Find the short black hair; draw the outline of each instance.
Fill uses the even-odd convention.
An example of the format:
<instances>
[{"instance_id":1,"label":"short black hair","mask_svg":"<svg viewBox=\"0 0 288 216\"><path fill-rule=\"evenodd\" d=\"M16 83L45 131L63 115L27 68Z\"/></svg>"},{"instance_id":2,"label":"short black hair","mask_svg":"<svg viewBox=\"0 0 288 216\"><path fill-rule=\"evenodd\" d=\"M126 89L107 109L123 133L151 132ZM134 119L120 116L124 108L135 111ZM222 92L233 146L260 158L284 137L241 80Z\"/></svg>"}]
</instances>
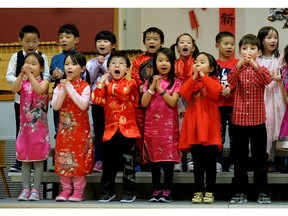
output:
<instances>
[{"instance_id":1,"label":"short black hair","mask_svg":"<svg viewBox=\"0 0 288 216\"><path fill-rule=\"evenodd\" d=\"M107 67L109 67L109 65L112 59L115 58L123 58L126 62L127 68L130 68L131 67L131 63L130 60L126 54L122 51L117 51L113 52L110 56L107 61Z\"/></svg>"},{"instance_id":2,"label":"short black hair","mask_svg":"<svg viewBox=\"0 0 288 216\"><path fill-rule=\"evenodd\" d=\"M149 28L145 31L143 33L143 42L145 45L146 34L149 33L158 33L160 37L161 43L161 44L164 43L164 35L163 31L156 27L151 27Z\"/></svg>"},{"instance_id":3,"label":"short black hair","mask_svg":"<svg viewBox=\"0 0 288 216\"><path fill-rule=\"evenodd\" d=\"M218 43L220 43L222 38L225 37L231 37L235 39L235 35L232 33L228 31L222 31L218 33L215 38L216 43L220 44Z\"/></svg>"},{"instance_id":4,"label":"short black hair","mask_svg":"<svg viewBox=\"0 0 288 216\"><path fill-rule=\"evenodd\" d=\"M25 34L29 33L33 33L37 35L39 40L40 36L40 33L38 29L33 25L26 25L22 27L19 34L19 38L22 40L24 38Z\"/></svg>"},{"instance_id":5,"label":"short black hair","mask_svg":"<svg viewBox=\"0 0 288 216\"><path fill-rule=\"evenodd\" d=\"M67 57L71 56L70 57L73 63L78 64L82 67L85 66L86 66L86 59L85 55L79 52L71 52L67 54L64 60L64 62L66 61Z\"/></svg>"},{"instance_id":6,"label":"short black hair","mask_svg":"<svg viewBox=\"0 0 288 216\"><path fill-rule=\"evenodd\" d=\"M59 29L58 34L59 35L63 33L71 34L74 35L75 38L80 36L78 28L73 24L66 24L62 25Z\"/></svg>"},{"instance_id":7,"label":"short black hair","mask_svg":"<svg viewBox=\"0 0 288 216\"><path fill-rule=\"evenodd\" d=\"M95 37L95 42L96 44L97 40L101 40L102 39L110 41L112 44L116 44L117 42L116 36L111 32L109 31L101 31L97 33Z\"/></svg>"},{"instance_id":8,"label":"short black hair","mask_svg":"<svg viewBox=\"0 0 288 216\"><path fill-rule=\"evenodd\" d=\"M247 34L243 36L239 42L239 49L241 49L241 46L244 45L249 44L254 46L254 45L258 47L258 50L260 50L260 40L253 34Z\"/></svg>"}]
</instances>

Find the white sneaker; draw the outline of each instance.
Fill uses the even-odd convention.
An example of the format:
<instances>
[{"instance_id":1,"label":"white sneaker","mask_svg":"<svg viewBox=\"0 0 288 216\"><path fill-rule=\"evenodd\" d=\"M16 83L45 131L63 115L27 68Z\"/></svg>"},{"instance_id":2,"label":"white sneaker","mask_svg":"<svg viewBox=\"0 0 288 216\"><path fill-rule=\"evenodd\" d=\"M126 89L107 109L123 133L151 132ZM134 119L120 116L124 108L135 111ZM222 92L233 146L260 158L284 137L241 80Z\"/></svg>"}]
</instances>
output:
<instances>
[{"instance_id":1,"label":"white sneaker","mask_svg":"<svg viewBox=\"0 0 288 216\"><path fill-rule=\"evenodd\" d=\"M234 165L233 164L229 166L229 172L234 172Z\"/></svg>"},{"instance_id":2,"label":"white sneaker","mask_svg":"<svg viewBox=\"0 0 288 216\"><path fill-rule=\"evenodd\" d=\"M218 161L216 164L216 171L217 173L222 172L222 166Z\"/></svg>"},{"instance_id":3,"label":"white sneaker","mask_svg":"<svg viewBox=\"0 0 288 216\"><path fill-rule=\"evenodd\" d=\"M182 172L182 164L180 161L178 164L177 162L174 166L174 172Z\"/></svg>"},{"instance_id":4,"label":"white sneaker","mask_svg":"<svg viewBox=\"0 0 288 216\"><path fill-rule=\"evenodd\" d=\"M194 170L194 165L193 161L189 162L187 164L187 172L193 172Z\"/></svg>"}]
</instances>

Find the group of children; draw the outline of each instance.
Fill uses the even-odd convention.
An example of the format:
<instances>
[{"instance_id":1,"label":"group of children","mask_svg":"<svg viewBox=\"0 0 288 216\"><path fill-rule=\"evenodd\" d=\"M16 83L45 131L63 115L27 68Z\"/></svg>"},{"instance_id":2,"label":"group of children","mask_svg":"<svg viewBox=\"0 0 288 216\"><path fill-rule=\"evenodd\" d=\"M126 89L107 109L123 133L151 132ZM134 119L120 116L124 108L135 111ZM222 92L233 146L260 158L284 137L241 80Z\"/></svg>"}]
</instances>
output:
<instances>
[{"instance_id":1,"label":"group of children","mask_svg":"<svg viewBox=\"0 0 288 216\"><path fill-rule=\"evenodd\" d=\"M216 179L216 162L220 161L228 122L231 165L235 165L233 182L235 193L230 202L235 203L247 202L249 143L253 160L254 182L257 190L259 203L272 203L267 193L267 161L274 159L270 149L281 148L287 148L287 122L286 103L288 50L286 46L283 61L278 49L278 31L272 27L265 27L259 30L258 36L251 34L244 35L239 42L239 59L234 59L235 37L231 32L220 32L216 37L216 47L219 51L219 60L206 52L200 52L191 35L184 33L177 38L175 45L170 48L162 47L164 43L164 34L159 28L153 27L147 29L143 34L143 42L146 48L146 52L138 56L131 62L125 54L116 50L116 36L108 31L100 31L95 38L95 45L99 56L86 62L85 56L76 50L79 39L79 31L75 25L65 24L59 28L59 42L64 52L52 57L49 74L47 57L37 50L40 39L40 33L35 26L25 26L21 29L19 40L23 50L13 55L9 63L7 74L7 81L12 84L12 90L15 94L15 113L17 128L16 155L17 160L22 162L23 189L17 200L38 200L44 162L47 158L50 150L47 114L49 81L55 82L51 104L53 109L56 138L54 161L56 174L60 177L62 192L56 197L56 201L84 201L86 183L85 176L95 170L102 172L101 185L103 192L98 202L106 203L116 198L114 190L115 180L118 171L123 169L123 195L120 201L126 203L134 202L136 188L135 163L148 164L152 175L153 191L149 202L172 202L173 174L176 166L180 161L193 164L195 187L192 203L213 203ZM89 117L89 105L91 106L93 122L93 137L90 130ZM30 189L31 164L34 165L34 185ZM161 170L164 170L164 182L161 184ZM131 79L126 78L131 68ZM176 50L180 56L176 59Z\"/></svg>"}]
</instances>

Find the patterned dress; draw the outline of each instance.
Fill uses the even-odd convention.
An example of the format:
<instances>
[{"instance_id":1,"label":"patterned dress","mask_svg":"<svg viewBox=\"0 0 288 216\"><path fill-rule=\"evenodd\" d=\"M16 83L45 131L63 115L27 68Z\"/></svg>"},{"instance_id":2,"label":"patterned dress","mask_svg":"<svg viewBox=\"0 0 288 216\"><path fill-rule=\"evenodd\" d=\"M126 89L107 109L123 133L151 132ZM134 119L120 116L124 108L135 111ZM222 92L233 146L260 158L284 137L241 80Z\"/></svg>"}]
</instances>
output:
<instances>
[{"instance_id":1,"label":"patterned dress","mask_svg":"<svg viewBox=\"0 0 288 216\"><path fill-rule=\"evenodd\" d=\"M47 117L48 105L48 95L45 94L37 95L34 91L29 80L22 81L20 104L20 129L19 134L17 138L16 145L16 154L17 160L22 161L28 162L35 161L41 161L46 160L49 154L50 148L50 137L49 133ZM36 79L39 83L44 82L39 75Z\"/></svg>"},{"instance_id":2,"label":"patterned dress","mask_svg":"<svg viewBox=\"0 0 288 216\"><path fill-rule=\"evenodd\" d=\"M267 119L266 118L267 138L267 153L271 154L270 153L272 146L273 141L278 140L280 129L281 124L285 111L286 107L285 102L283 91L283 85L281 81L273 81L265 87L264 99ZM270 72L274 71L274 74L279 74L282 66L282 56L277 58L273 56L269 57L263 56L257 58L256 62L261 66L265 66Z\"/></svg>"},{"instance_id":3,"label":"patterned dress","mask_svg":"<svg viewBox=\"0 0 288 216\"><path fill-rule=\"evenodd\" d=\"M86 110L81 110L75 103L69 95L67 94L63 101L62 106L60 110L59 121L59 126L57 135L56 139L55 152L55 173L60 176L84 176L92 172L93 162L93 153L92 138L91 134L89 120L88 111L89 105ZM73 87L80 96L84 89L88 86L87 82L79 79L79 80L72 82ZM58 85L56 89L54 90L54 94L61 91L61 85ZM89 101L89 97L87 100Z\"/></svg>"},{"instance_id":4,"label":"patterned dress","mask_svg":"<svg viewBox=\"0 0 288 216\"><path fill-rule=\"evenodd\" d=\"M146 109L145 125L144 136L144 161L149 162L162 162L166 161L179 162L180 160L180 154L178 149L179 139L179 130L178 111L177 106L172 108L166 103L161 95L157 91L152 98L149 105ZM160 84L164 91L166 89L167 94L171 95L175 92L179 92L181 86L181 82L179 79L175 79L174 85L169 89L167 89L169 82L163 79L162 78ZM148 81L146 81L144 87L144 92L148 91Z\"/></svg>"},{"instance_id":5,"label":"patterned dress","mask_svg":"<svg viewBox=\"0 0 288 216\"><path fill-rule=\"evenodd\" d=\"M286 104L286 109L282 122L280 130L278 142L276 146L276 148L283 150L288 151L288 111L287 106ZM282 77L284 85L284 87L287 93L288 93L288 68L287 66L283 66L282 71Z\"/></svg>"}]
</instances>

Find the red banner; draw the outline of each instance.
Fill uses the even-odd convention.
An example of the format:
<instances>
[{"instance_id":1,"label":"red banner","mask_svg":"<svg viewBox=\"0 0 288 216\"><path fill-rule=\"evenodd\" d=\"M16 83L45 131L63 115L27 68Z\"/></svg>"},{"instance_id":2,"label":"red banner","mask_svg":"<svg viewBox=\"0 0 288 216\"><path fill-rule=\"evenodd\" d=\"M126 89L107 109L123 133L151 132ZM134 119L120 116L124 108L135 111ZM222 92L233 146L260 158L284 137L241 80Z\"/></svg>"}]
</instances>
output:
<instances>
[{"instance_id":1,"label":"red banner","mask_svg":"<svg viewBox=\"0 0 288 216\"><path fill-rule=\"evenodd\" d=\"M220 8L219 11L219 32L224 31L228 31L234 34L235 35L236 18L235 9L236 8Z\"/></svg>"}]
</instances>

